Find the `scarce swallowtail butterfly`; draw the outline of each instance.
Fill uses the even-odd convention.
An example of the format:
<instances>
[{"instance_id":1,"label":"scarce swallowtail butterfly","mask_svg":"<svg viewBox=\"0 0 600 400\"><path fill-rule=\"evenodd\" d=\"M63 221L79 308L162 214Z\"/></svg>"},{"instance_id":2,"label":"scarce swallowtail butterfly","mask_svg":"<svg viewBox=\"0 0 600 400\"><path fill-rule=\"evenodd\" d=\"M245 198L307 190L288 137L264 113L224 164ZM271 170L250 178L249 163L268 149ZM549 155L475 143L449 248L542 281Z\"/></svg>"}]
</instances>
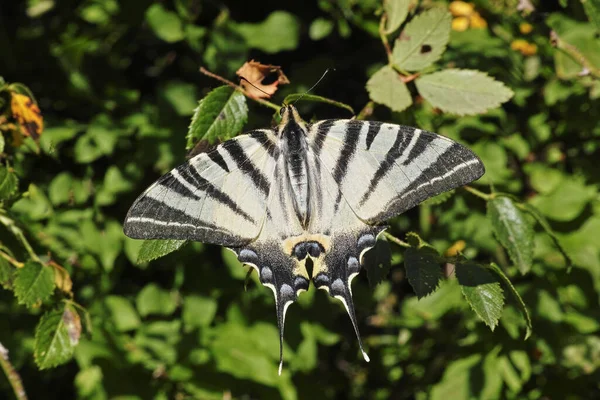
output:
<instances>
[{"instance_id":1,"label":"scarce swallowtail butterfly","mask_svg":"<svg viewBox=\"0 0 600 400\"><path fill-rule=\"evenodd\" d=\"M240 261L255 268L262 283L274 292L280 339L280 374L282 364L283 334L286 311L301 292L308 289L310 281L342 302L350 317L364 358L369 361L360 337L352 299L351 281L359 273L364 253L374 247L378 236L386 229L385 221L406 211L428 198L476 180L484 174L484 167L480 159L469 149L443 136L411 127L372 121L344 120L323 120L310 124L303 122L294 106L286 105L281 110L281 122L277 128L255 130L226 141L211 151L197 155L160 178L135 200L125 219L124 231L127 236L138 239L182 239L222 245L234 251ZM313 261L312 277L308 273L305 264L308 257Z\"/></svg>"}]
</instances>

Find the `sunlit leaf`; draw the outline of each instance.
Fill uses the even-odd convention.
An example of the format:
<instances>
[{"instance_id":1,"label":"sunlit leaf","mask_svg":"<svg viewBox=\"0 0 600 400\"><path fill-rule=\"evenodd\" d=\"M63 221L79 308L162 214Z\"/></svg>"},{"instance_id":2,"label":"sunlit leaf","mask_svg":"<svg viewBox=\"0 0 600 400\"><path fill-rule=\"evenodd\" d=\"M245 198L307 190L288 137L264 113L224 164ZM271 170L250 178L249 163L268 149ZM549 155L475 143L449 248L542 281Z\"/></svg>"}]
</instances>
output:
<instances>
[{"instance_id":1,"label":"sunlit leaf","mask_svg":"<svg viewBox=\"0 0 600 400\"><path fill-rule=\"evenodd\" d=\"M386 18L385 33L387 34L392 33L399 28L406 18L407 17L411 0L384 0L384 10L386 14Z\"/></svg>"},{"instance_id":2,"label":"sunlit leaf","mask_svg":"<svg viewBox=\"0 0 600 400\"><path fill-rule=\"evenodd\" d=\"M485 267L470 261L465 260L458 262L455 266L456 276L461 286L461 289L465 298L471 307L480 318L489 326L492 331L494 330L502 313L502 309L504 304L504 296L499 279L495 275L490 273Z\"/></svg>"},{"instance_id":3,"label":"sunlit leaf","mask_svg":"<svg viewBox=\"0 0 600 400\"><path fill-rule=\"evenodd\" d=\"M241 131L247 120L248 116L248 110L245 98L242 93L227 86L223 86L213 90L202 99L195 111L186 137L187 141L187 150L193 148L195 144L201 141L206 141L210 144L214 144L218 141L224 141L233 137Z\"/></svg>"},{"instance_id":4,"label":"sunlit leaf","mask_svg":"<svg viewBox=\"0 0 600 400\"><path fill-rule=\"evenodd\" d=\"M298 46L300 31L300 24L296 16L290 13L283 11L274 11L263 21L259 23L246 23L238 24L235 28L244 38L248 46L261 50L267 53L275 53L286 50L293 50Z\"/></svg>"},{"instance_id":5,"label":"sunlit leaf","mask_svg":"<svg viewBox=\"0 0 600 400\"><path fill-rule=\"evenodd\" d=\"M146 11L146 20L157 37L167 42L176 42L183 39L184 35L182 22L177 13L167 10L162 4L154 3Z\"/></svg>"},{"instance_id":6,"label":"sunlit leaf","mask_svg":"<svg viewBox=\"0 0 600 400\"><path fill-rule=\"evenodd\" d=\"M514 203L509 197L501 196L496 196L487 202L487 216L491 222L496 237L505 249L506 248L511 259L524 275L530 270L533 259L533 228L531 223L523 213Z\"/></svg>"},{"instance_id":7,"label":"sunlit leaf","mask_svg":"<svg viewBox=\"0 0 600 400\"><path fill-rule=\"evenodd\" d=\"M327 19L321 18L316 18L311 24L309 28L309 36L312 40L316 41L321 40L325 38L330 35L333 30L335 26L333 22Z\"/></svg>"},{"instance_id":8,"label":"sunlit leaf","mask_svg":"<svg viewBox=\"0 0 600 400\"><path fill-rule=\"evenodd\" d=\"M502 83L493 79L482 72L474 70L449 69L438 72L424 75L416 79L415 83L420 94L435 107L439 108L443 111L460 115L483 113L492 108L496 108L513 97L513 92Z\"/></svg>"},{"instance_id":9,"label":"sunlit leaf","mask_svg":"<svg viewBox=\"0 0 600 400\"><path fill-rule=\"evenodd\" d=\"M18 269L14 282L14 290L20 305L23 304L30 307L40 303L50 297L54 290L55 286L54 273L53 269L38 262L28 261L23 267Z\"/></svg>"},{"instance_id":10,"label":"sunlit leaf","mask_svg":"<svg viewBox=\"0 0 600 400\"><path fill-rule=\"evenodd\" d=\"M139 293L136 299L137 310L142 317L145 317L151 314L164 315L169 315L173 313L177 307L177 303L173 294L157 285L157 284L152 283L145 286Z\"/></svg>"},{"instance_id":11,"label":"sunlit leaf","mask_svg":"<svg viewBox=\"0 0 600 400\"><path fill-rule=\"evenodd\" d=\"M398 112L402 111L412 104L412 98L405 84L401 79L398 73L393 70L390 66L384 66L371 77L367 83L367 89L371 99L377 103L383 104L392 110Z\"/></svg>"},{"instance_id":12,"label":"sunlit leaf","mask_svg":"<svg viewBox=\"0 0 600 400\"><path fill-rule=\"evenodd\" d=\"M451 16L449 12L440 8L435 8L419 14L408 23L394 44L392 56L395 64L404 70L413 71L417 71L427 67L439 59L445 50L450 36L451 26Z\"/></svg>"},{"instance_id":13,"label":"sunlit leaf","mask_svg":"<svg viewBox=\"0 0 600 400\"><path fill-rule=\"evenodd\" d=\"M118 331L127 331L135 329L139 327L141 323L139 316L129 300L121 296L110 295L105 298L105 303L110 312L112 317L111 320Z\"/></svg>"},{"instance_id":14,"label":"sunlit leaf","mask_svg":"<svg viewBox=\"0 0 600 400\"><path fill-rule=\"evenodd\" d=\"M207 326L212 322L216 313L218 305L216 299L197 295L189 295L184 298L182 317L186 331L191 331L192 329Z\"/></svg>"},{"instance_id":15,"label":"sunlit leaf","mask_svg":"<svg viewBox=\"0 0 600 400\"><path fill-rule=\"evenodd\" d=\"M183 246L187 241L183 240L166 239L164 240L144 240L137 257L137 263L141 263L148 262L166 255L177 250Z\"/></svg>"},{"instance_id":16,"label":"sunlit leaf","mask_svg":"<svg viewBox=\"0 0 600 400\"><path fill-rule=\"evenodd\" d=\"M42 316L36 329L34 349L34 355L36 363L40 369L44 369L51 368L69 361L73 354L75 347L79 342L81 331L81 323L80 318L76 310L67 303L63 303L60 307L46 313Z\"/></svg>"},{"instance_id":17,"label":"sunlit leaf","mask_svg":"<svg viewBox=\"0 0 600 400\"><path fill-rule=\"evenodd\" d=\"M32 98L20 93L12 92L11 97L11 108L13 116L19 124L21 128L21 132L26 136L28 136L37 141L40 137L44 128L43 118L40 110L38 106Z\"/></svg>"}]
</instances>

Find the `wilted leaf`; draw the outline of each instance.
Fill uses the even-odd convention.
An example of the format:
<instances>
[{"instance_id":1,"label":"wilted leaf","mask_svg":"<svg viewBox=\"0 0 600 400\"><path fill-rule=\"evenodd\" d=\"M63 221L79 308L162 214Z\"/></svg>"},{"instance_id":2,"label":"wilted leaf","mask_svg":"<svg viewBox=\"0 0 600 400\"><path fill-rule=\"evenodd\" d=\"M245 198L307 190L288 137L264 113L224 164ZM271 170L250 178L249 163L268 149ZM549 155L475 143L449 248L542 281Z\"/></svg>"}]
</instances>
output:
<instances>
[{"instance_id":1,"label":"wilted leaf","mask_svg":"<svg viewBox=\"0 0 600 400\"><path fill-rule=\"evenodd\" d=\"M162 4L154 3L146 11L146 20L157 37L167 42L175 42L184 39L185 35L183 29L183 24L177 13L167 10Z\"/></svg>"},{"instance_id":2,"label":"wilted leaf","mask_svg":"<svg viewBox=\"0 0 600 400\"><path fill-rule=\"evenodd\" d=\"M44 369L51 368L69 361L73 354L75 346L78 344L81 331L81 322L78 314L71 306L65 303L63 306L50 311L43 315L36 329L34 351L34 355L36 363L40 369Z\"/></svg>"},{"instance_id":3,"label":"wilted leaf","mask_svg":"<svg viewBox=\"0 0 600 400\"><path fill-rule=\"evenodd\" d=\"M195 111L186 137L187 141L186 149L191 149L198 141L205 140L212 144L218 141L224 141L233 137L241 131L247 120L248 114L248 110L245 98L242 93L227 86L223 86L213 90L202 99Z\"/></svg>"},{"instance_id":4,"label":"wilted leaf","mask_svg":"<svg viewBox=\"0 0 600 400\"><path fill-rule=\"evenodd\" d=\"M442 71L422 76L416 79L415 83L420 94L435 107L439 108L443 111L462 115L482 113L489 109L497 107L508 100L513 96L513 92L502 83L493 79L482 72L474 70L446 69Z\"/></svg>"},{"instance_id":5,"label":"wilted leaf","mask_svg":"<svg viewBox=\"0 0 600 400\"><path fill-rule=\"evenodd\" d=\"M386 14L386 18L385 33L388 34L392 33L397 30L407 17L411 0L384 0L384 10Z\"/></svg>"},{"instance_id":6,"label":"wilted leaf","mask_svg":"<svg viewBox=\"0 0 600 400\"><path fill-rule=\"evenodd\" d=\"M504 304L504 296L499 280L484 267L468 260L464 260L457 263L455 267L456 276L461 286L462 292L470 306L483 321L489 326L492 331L494 330L502 313L502 309Z\"/></svg>"},{"instance_id":7,"label":"wilted leaf","mask_svg":"<svg viewBox=\"0 0 600 400\"><path fill-rule=\"evenodd\" d=\"M28 136L37 141L42 133L44 126L42 115L38 106L32 98L28 96L15 92L11 92L11 108L13 116L19 124L21 128L21 132L26 136Z\"/></svg>"},{"instance_id":8,"label":"wilted leaf","mask_svg":"<svg viewBox=\"0 0 600 400\"><path fill-rule=\"evenodd\" d=\"M263 22L252 24L248 23L238 24L235 28L244 38L248 46L261 50L267 53L275 53L285 50L293 50L298 46L300 30L300 24L297 19L293 14L283 11L273 11Z\"/></svg>"},{"instance_id":9,"label":"wilted leaf","mask_svg":"<svg viewBox=\"0 0 600 400\"><path fill-rule=\"evenodd\" d=\"M436 290L440 280L443 276L440 264L440 256L436 250L428 246L423 246L419 247L411 247L406 250L404 254L404 263L407 276L409 282L419 299L427 296Z\"/></svg>"},{"instance_id":10,"label":"wilted leaf","mask_svg":"<svg viewBox=\"0 0 600 400\"><path fill-rule=\"evenodd\" d=\"M55 286L60 290L67 294L72 294L71 292L73 284L70 276L68 272L65 268L53 261L50 261L47 266L54 270L54 276Z\"/></svg>"},{"instance_id":11,"label":"wilted leaf","mask_svg":"<svg viewBox=\"0 0 600 400\"><path fill-rule=\"evenodd\" d=\"M526 274L531 268L533 257L533 228L530 222L524 214L520 211L509 197L503 196L496 196L487 202L487 216L491 223L496 237L505 249L506 248L511 259L519 269L522 274Z\"/></svg>"},{"instance_id":12,"label":"wilted leaf","mask_svg":"<svg viewBox=\"0 0 600 400\"><path fill-rule=\"evenodd\" d=\"M412 98L405 84L397 73L389 66L384 66L371 77L367 83L367 89L371 99L377 103L383 104L392 110L398 112L402 111L412 104Z\"/></svg>"},{"instance_id":13,"label":"wilted leaf","mask_svg":"<svg viewBox=\"0 0 600 400\"><path fill-rule=\"evenodd\" d=\"M1 165L0 166L0 201L10 198L16 190L18 185L18 180L15 173L11 168Z\"/></svg>"},{"instance_id":14,"label":"wilted leaf","mask_svg":"<svg viewBox=\"0 0 600 400\"><path fill-rule=\"evenodd\" d=\"M253 60L246 63L235 72L241 79L240 85L244 88L248 96L256 99L269 98L276 92L279 84L289 84L289 81L279 66L262 64ZM276 75L277 79L268 84L262 84L263 80L272 75Z\"/></svg>"},{"instance_id":15,"label":"wilted leaf","mask_svg":"<svg viewBox=\"0 0 600 400\"><path fill-rule=\"evenodd\" d=\"M374 287L385 279L386 279L391 267L391 259L392 255L388 241L383 238L381 238L376 241L375 247L367 251L363 256L362 264L367 271L368 278L370 287Z\"/></svg>"},{"instance_id":16,"label":"wilted leaf","mask_svg":"<svg viewBox=\"0 0 600 400\"><path fill-rule=\"evenodd\" d=\"M416 71L426 68L439 59L446 48L448 42L451 29L451 14L445 10L440 8L435 8L419 14L408 23L398 38L395 42L392 55L394 63L403 70Z\"/></svg>"},{"instance_id":17,"label":"wilted leaf","mask_svg":"<svg viewBox=\"0 0 600 400\"><path fill-rule=\"evenodd\" d=\"M18 269L14 282L14 291L19 303L31 307L47 299L53 292L55 287L54 272L52 268L45 266L39 262L29 261L23 267Z\"/></svg>"},{"instance_id":18,"label":"wilted leaf","mask_svg":"<svg viewBox=\"0 0 600 400\"><path fill-rule=\"evenodd\" d=\"M187 241L185 240L179 240L168 239L164 240L144 240L142 245L139 251L137 259L137 263L141 263L148 262L166 255L177 250L183 246Z\"/></svg>"}]
</instances>

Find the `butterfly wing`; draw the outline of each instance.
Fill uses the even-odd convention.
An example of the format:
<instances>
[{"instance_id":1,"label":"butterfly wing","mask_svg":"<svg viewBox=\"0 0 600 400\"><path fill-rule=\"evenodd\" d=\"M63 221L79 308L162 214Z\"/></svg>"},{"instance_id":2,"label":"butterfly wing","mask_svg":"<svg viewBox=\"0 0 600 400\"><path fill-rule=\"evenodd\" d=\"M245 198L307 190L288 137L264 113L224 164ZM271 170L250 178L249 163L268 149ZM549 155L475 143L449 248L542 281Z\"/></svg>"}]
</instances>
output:
<instances>
[{"instance_id":1,"label":"butterfly wing","mask_svg":"<svg viewBox=\"0 0 600 400\"><path fill-rule=\"evenodd\" d=\"M378 122L347 120L326 120L314 125L309 134L323 165L330 170L344 197L359 218L370 224L381 223L408 210L428 198L463 185L479 178L484 174L485 170L482 162L471 150L450 139L437 134L411 127Z\"/></svg>"},{"instance_id":2,"label":"butterfly wing","mask_svg":"<svg viewBox=\"0 0 600 400\"><path fill-rule=\"evenodd\" d=\"M127 214L124 225L124 231L127 236L138 239L179 239L192 240L228 246L239 246L252 241L259 235L266 213L267 201L271 186L271 178L276 162L275 134L270 130L257 130L228 141L218 146L211 152L199 154L166 174L146 190L134 203Z\"/></svg>"}]
</instances>

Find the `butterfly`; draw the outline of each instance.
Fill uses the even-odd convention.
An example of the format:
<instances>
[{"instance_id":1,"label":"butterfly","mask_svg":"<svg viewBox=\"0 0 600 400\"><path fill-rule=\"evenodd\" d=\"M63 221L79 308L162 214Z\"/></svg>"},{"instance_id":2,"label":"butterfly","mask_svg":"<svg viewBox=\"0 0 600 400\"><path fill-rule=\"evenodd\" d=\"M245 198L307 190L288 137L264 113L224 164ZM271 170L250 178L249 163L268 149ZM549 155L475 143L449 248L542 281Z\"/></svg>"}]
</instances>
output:
<instances>
[{"instance_id":1,"label":"butterfly","mask_svg":"<svg viewBox=\"0 0 600 400\"><path fill-rule=\"evenodd\" d=\"M234 251L239 261L254 268L262 284L274 292L280 341L280 375L283 362L283 336L286 311L302 291L308 290L310 281L343 303L353 325L363 357L369 361L360 336L352 298L351 282L360 271L365 252L374 247L378 237L386 228L385 221L406 211L428 198L478 179L485 171L483 163L471 150L443 136L415 128L383 122L336 119L324 120L309 124L302 120L294 106L286 105L280 110L281 122L276 128L254 130L222 143L211 151L199 154L164 175L137 198L126 216L123 230L128 237L139 239L182 239L222 245ZM312 261L312 275L306 269L307 258Z\"/></svg>"}]
</instances>

